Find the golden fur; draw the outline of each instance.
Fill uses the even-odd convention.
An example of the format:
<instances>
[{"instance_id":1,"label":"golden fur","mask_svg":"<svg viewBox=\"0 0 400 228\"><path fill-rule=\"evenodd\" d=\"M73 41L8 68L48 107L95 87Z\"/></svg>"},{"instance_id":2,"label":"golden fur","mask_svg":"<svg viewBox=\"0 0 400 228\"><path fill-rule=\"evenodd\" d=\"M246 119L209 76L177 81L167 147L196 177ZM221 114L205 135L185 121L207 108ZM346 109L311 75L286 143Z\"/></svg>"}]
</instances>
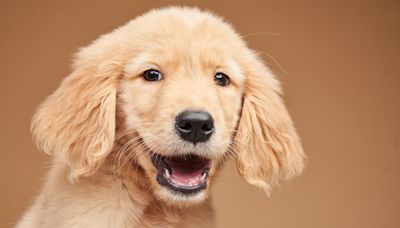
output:
<instances>
[{"instance_id":1,"label":"golden fur","mask_svg":"<svg viewBox=\"0 0 400 228\"><path fill-rule=\"evenodd\" d=\"M58 89L41 104L32 120L32 132L39 148L54 157L53 164L41 193L33 205L20 222L18 227L214 227L213 215L208 198L209 188L190 198L172 194L160 186L155 180L156 170L149 158L149 150L163 155L182 154L193 152L211 158L212 164L208 181L210 188L218 170L227 158L234 158L239 172L245 180L269 193L271 185L276 184L279 179L291 177L302 172L304 156L302 148L290 117L280 97L281 89L278 81L255 53L247 47L231 26L215 15L194 8L173 7L160 10L154 10L101 37L87 47L80 50L75 59L72 72L61 84ZM209 142L196 146L182 142L171 128L176 114L187 109L207 110L215 119L215 133ZM159 70L166 76L164 81L150 83L143 80L142 72L151 68ZM222 71L230 77L232 83L226 87L216 86L212 78L216 71Z\"/></svg>"}]
</instances>

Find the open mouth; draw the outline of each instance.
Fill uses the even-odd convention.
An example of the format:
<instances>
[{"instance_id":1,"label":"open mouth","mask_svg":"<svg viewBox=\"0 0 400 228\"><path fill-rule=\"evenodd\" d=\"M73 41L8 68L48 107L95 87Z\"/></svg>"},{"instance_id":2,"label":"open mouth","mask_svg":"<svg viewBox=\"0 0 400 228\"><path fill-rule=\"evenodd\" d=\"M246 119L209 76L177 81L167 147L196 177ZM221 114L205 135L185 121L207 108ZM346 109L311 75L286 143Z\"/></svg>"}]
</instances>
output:
<instances>
[{"instance_id":1,"label":"open mouth","mask_svg":"<svg viewBox=\"0 0 400 228\"><path fill-rule=\"evenodd\" d=\"M210 160L193 154L182 156L165 157L157 154L151 154L151 159L154 165L158 171L157 176L157 180L159 184L177 192L187 194L191 194L196 193L207 188L207 182L209 169L211 164Z\"/></svg>"}]
</instances>

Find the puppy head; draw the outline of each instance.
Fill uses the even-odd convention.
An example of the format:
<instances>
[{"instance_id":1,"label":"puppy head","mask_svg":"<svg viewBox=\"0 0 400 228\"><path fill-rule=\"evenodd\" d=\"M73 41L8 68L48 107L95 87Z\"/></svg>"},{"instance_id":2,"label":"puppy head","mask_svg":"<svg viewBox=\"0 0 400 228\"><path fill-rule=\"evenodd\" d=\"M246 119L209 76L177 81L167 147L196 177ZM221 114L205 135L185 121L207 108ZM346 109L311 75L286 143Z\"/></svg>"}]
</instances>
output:
<instances>
[{"instance_id":1,"label":"puppy head","mask_svg":"<svg viewBox=\"0 0 400 228\"><path fill-rule=\"evenodd\" d=\"M304 157L298 138L288 114L279 96L279 84L275 78L228 24L211 14L190 8L169 8L149 12L101 38L81 51L78 55L74 66L74 72L64 80L60 86L39 108L33 120L32 130L40 148L46 152L54 155L70 167L73 178L92 175L102 166L115 165L104 161L123 160L131 166L131 176L140 170L143 180L156 197L174 205L188 205L201 202L207 197L210 186L219 167L229 157L236 157L238 170L247 181L268 191L270 184L276 183L279 178L293 176L301 171ZM114 141L118 142L124 137L122 149L115 151ZM123 121L116 121L116 106L123 114ZM121 129L120 134L116 138L116 129Z\"/></svg>"}]
</instances>

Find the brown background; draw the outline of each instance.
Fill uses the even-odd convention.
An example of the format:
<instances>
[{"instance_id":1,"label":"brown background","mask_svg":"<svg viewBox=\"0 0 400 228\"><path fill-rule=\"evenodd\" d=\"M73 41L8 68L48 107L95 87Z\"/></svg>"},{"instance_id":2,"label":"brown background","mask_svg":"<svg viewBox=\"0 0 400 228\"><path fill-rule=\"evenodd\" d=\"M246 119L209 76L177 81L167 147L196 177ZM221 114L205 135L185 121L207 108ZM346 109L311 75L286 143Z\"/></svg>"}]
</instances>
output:
<instances>
[{"instance_id":1,"label":"brown background","mask_svg":"<svg viewBox=\"0 0 400 228\"><path fill-rule=\"evenodd\" d=\"M326 227L400 228L400 1L376 1L242 1L242 3L203 1L179 2L186 5L195 5L215 11L230 20L241 34L248 35L246 39L252 48L265 52L265 60L282 80L286 94L284 98L303 140L305 150L309 158L306 171L301 177L274 190L270 198L242 181L231 165L225 169L213 191L213 197L220 227ZM30 119L36 106L57 87L58 83L69 71L70 57L77 48L87 44L101 34L109 31L148 9L177 3L169 1L138 2L132 1L2 1L0 5L0 179L0 227L10 227L15 223L38 192L46 170L48 159L37 151L31 141L29 129ZM271 33L259 35L253 33Z\"/></svg>"}]
</instances>

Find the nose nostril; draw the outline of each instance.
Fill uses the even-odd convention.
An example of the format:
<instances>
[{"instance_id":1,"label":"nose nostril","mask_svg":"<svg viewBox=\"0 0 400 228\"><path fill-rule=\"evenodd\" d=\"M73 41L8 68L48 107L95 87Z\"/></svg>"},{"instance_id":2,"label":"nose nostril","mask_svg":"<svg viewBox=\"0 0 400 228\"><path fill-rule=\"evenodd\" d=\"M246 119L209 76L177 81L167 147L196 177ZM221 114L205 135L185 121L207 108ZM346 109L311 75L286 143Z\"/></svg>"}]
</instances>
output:
<instances>
[{"instance_id":1,"label":"nose nostril","mask_svg":"<svg viewBox=\"0 0 400 228\"><path fill-rule=\"evenodd\" d=\"M213 127L209 124L204 124L201 128L202 131L206 133L210 133L213 129Z\"/></svg>"},{"instance_id":2,"label":"nose nostril","mask_svg":"<svg viewBox=\"0 0 400 228\"><path fill-rule=\"evenodd\" d=\"M186 122L186 123L181 124L180 123L179 128L186 131L190 131L192 129L192 125L191 124Z\"/></svg>"}]
</instances>

